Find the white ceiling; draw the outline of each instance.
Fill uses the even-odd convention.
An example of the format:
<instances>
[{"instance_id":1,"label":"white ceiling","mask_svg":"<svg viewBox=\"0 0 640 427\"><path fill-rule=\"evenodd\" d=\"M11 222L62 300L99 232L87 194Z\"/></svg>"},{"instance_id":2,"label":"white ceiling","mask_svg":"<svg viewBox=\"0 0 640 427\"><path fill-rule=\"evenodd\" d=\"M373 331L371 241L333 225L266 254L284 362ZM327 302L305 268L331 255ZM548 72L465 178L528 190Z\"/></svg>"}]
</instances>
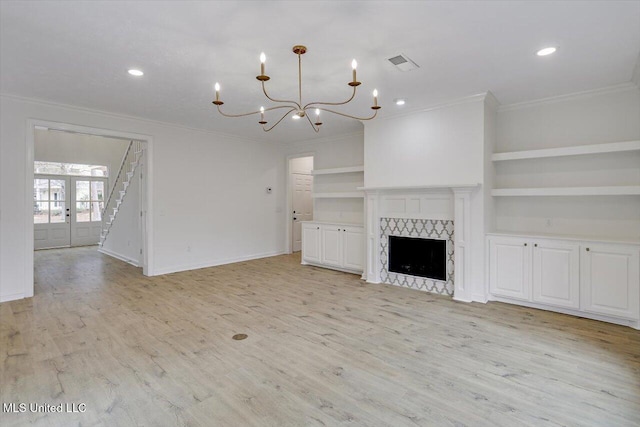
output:
<instances>
[{"instance_id":1,"label":"white ceiling","mask_svg":"<svg viewBox=\"0 0 640 427\"><path fill-rule=\"evenodd\" d=\"M271 141L295 141L362 130L362 123L326 115L321 133L316 135L305 122L286 120L272 132L264 134L256 122L258 117L238 119L221 118L211 104L213 82L220 81L226 111L235 113L268 105L255 78L259 71L259 52L267 52L267 73L273 78L267 84L274 97L295 98L297 87L297 64L291 46L304 43L309 49L303 60L303 100L340 100L349 96L350 59L358 59L358 80L364 82L347 112L369 115L373 88L380 90L381 115L399 112L392 99L407 98L405 110L420 108L491 90L502 105L629 82L640 51L640 2L633 1L425 2L412 1L258 2L83 2L73 1L23 2L1 1L0 92L141 117ZM404 73L393 68L385 59L403 52L422 68ZM542 58L535 56L536 49L550 45L559 46L557 54ZM132 67L143 69L145 77L133 78L125 72Z\"/></svg>"}]
</instances>

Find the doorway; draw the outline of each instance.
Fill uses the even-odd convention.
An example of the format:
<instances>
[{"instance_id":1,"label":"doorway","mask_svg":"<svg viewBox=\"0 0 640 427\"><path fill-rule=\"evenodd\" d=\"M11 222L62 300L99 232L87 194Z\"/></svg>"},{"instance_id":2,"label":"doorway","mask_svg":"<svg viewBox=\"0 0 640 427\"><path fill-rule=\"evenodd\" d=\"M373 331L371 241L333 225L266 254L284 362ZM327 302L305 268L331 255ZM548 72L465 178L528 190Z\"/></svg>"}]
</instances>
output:
<instances>
[{"instance_id":1,"label":"doorway","mask_svg":"<svg viewBox=\"0 0 640 427\"><path fill-rule=\"evenodd\" d=\"M34 176L34 206L33 210L34 230L34 250L64 247L94 245L98 243L101 229L105 190L108 186L108 181L106 177L67 176L36 174Z\"/></svg>"},{"instance_id":2,"label":"doorway","mask_svg":"<svg viewBox=\"0 0 640 427\"><path fill-rule=\"evenodd\" d=\"M313 221L313 177L312 172L314 159L312 155L303 157L291 158L289 161L289 180L288 185L291 210L289 235L291 236L290 247L292 252L297 252L301 250L302 244L302 221Z\"/></svg>"},{"instance_id":3,"label":"doorway","mask_svg":"<svg viewBox=\"0 0 640 427\"><path fill-rule=\"evenodd\" d=\"M141 224L141 259L142 273L146 276L153 276L154 255L153 246L153 207L152 198L146 195L153 194L153 138L149 135L49 121L38 119L28 119L26 125L26 162L28 166L25 183L26 192L25 197L24 213L26 221L34 222L34 210L38 211L34 203L34 183L35 173L34 166L37 155L37 146L36 142L38 131L43 130L49 130L87 136L108 138L112 140L139 141L144 146L145 156L145 180L140 186L141 196L140 200L141 206L138 220ZM22 297L32 297L34 293L34 271L35 227L29 227L25 237L24 245L25 253L25 285ZM59 209L61 194L54 196L54 192L46 195L46 202L54 201L54 208L57 196ZM90 197L88 201L89 208L88 215L91 220L91 205L98 203ZM69 193L68 202L70 206L65 206L65 214L68 207L71 222L71 197ZM54 213L54 220L60 221L60 217ZM93 145L87 145L87 149L96 149ZM71 189L71 181L64 187ZM105 186L105 196L109 192ZM76 233L80 239L82 232ZM48 192L51 184L47 183ZM65 204L68 197L65 193Z\"/></svg>"}]
</instances>

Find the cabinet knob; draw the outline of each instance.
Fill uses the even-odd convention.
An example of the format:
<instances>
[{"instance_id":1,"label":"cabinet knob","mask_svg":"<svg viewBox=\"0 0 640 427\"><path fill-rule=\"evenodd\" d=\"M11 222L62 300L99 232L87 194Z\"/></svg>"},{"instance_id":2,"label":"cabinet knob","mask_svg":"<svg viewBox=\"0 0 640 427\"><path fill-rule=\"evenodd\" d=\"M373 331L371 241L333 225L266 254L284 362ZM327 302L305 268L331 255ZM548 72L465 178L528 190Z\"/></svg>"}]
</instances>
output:
<instances>
[{"instance_id":1,"label":"cabinet knob","mask_svg":"<svg viewBox=\"0 0 640 427\"><path fill-rule=\"evenodd\" d=\"M538 247L538 245L536 244L534 244L534 247Z\"/></svg>"},{"instance_id":2,"label":"cabinet knob","mask_svg":"<svg viewBox=\"0 0 640 427\"><path fill-rule=\"evenodd\" d=\"M526 243L524 243L525 248L528 244Z\"/></svg>"},{"instance_id":3,"label":"cabinet knob","mask_svg":"<svg viewBox=\"0 0 640 427\"><path fill-rule=\"evenodd\" d=\"M590 251L590 247L589 249L587 246L586 251Z\"/></svg>"},{"instance_id":4,"label":"cabinet knob","mask_svg":"<svg viewBox=\"0 0 640 427\"><path fill-rule=\"evenodd\" d=\"M317 228L319 231L319 226Z\"/></svg>"}]
</instances>

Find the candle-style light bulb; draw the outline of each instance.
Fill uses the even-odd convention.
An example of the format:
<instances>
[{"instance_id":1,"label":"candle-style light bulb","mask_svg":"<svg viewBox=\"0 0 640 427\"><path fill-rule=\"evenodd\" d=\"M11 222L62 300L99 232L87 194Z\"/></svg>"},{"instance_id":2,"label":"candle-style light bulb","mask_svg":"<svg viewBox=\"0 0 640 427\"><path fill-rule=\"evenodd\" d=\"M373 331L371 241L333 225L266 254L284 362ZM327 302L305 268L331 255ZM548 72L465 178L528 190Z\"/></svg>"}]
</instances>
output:
<instances>
[{"instance_id":1,"label":"candle-style light bulb","mask_svg":"<svg viewBox=\"0 0 640 427\"><path fill-rule=\"evenodd\" d=\"M260 55L261 69L261 75L264 75L265 73L265 68L266 56L264 52L263 51Z\"/></svg>"},{"instance_id":2,"label":"candle-style light bulb","mask_svg":"<svg viewBox=\"0 0 640 427\"><path fill-rule=\"evenodd\" d=\"M263 106L261 106L260 109L260 121L259 123L264 125L267 122L264 119L264 112L265 110Z\"/></svg>"},{"instance_id":3,"label":"candle-style light bulb","mask_svg":"<svg viewBox=\"0 0 640 427\"><path fill-rule=\"evenodd\" d=\"M354 58L351 63L353 72L352 70L353 81L354 83L358 80L356 80L356 74L357 62Z\"/></svg>"},{"instance_id":4,"label":"candle-style light bulb","mask_svg":"<svg viewBox=\"0 0 640 427\"><path fill-rule=\"evenodd\" d=\"M373 93L374 101L374 106L375 106L379 105L377 103L378 92L377 89L374 89Z\"/></svg>"},{"instance_id":5,"label":"candle-style light bulb","mask_svg":"<svg viewBox=\"0 0 640 427\"><path fill-rule=\"evenodd\" d=\"M216 98L216 101L219 101L219 96L220 86L218 82L216 82L214 86Z\"/></svg>"},{"instance_id":6,"label":"candle-style light bulb","mask_svg":"<svg viewBox=\"0 0 640 427\"><path fill-rule=\"evenodd\" d=\"M315 111L316 115L317 116L319 117L320 113L320 109L318 108L317 107Z\"/></svg>"}]
</instances>

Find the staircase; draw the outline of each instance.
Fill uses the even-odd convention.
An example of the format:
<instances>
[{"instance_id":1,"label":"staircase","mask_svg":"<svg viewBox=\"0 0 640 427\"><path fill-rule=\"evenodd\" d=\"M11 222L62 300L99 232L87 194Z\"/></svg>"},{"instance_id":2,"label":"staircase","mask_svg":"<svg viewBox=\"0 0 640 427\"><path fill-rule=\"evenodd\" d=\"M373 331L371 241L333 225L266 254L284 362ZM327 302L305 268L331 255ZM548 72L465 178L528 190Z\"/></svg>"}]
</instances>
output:
<instances>
[{"instance_id":1,"label":"staircase","mask_svg":"<svg viewBox=\"0 0 640 427\"><path fill-rule=\"evenodd\" d=\"M124 156L113 186L106 201L104 209L102 213L102 225L99 246L102 247L117 216L118 211L123 201L132 178L136 170L140 163L143 153L143 147L141 142L133 140L129 144L126 152Z\"/></svg>"}]
</instances>

